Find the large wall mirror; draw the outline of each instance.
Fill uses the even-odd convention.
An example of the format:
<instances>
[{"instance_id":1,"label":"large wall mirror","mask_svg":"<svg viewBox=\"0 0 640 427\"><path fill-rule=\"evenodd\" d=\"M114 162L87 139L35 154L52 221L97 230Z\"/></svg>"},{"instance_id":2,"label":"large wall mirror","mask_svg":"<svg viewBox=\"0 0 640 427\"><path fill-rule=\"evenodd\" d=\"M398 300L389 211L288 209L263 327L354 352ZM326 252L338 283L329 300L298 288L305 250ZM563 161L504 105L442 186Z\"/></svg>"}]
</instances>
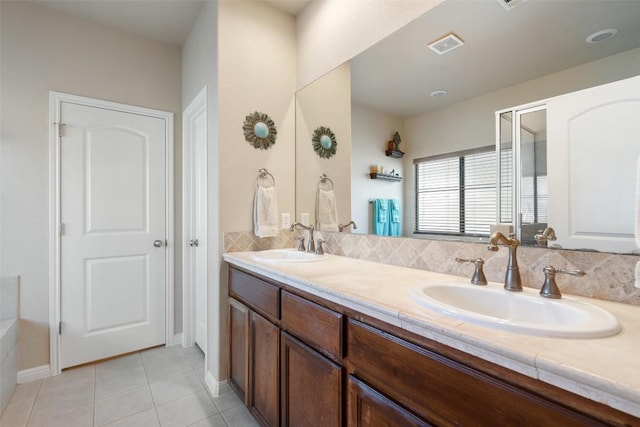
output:
<instances>
[{"instance_id":1,"label":"large wall mirror","mask_svg":"<svg viewBox=\"0 0 640 427\"><path fill-rule=\"evenodd\" d=\"M496 113L510 108L640 75L640 2L624 0L569 1L559 0L522 2L508 11L495 0L446 0L427 13L298 92L296 110L296 215L315 211L315 196L319 174L325 173L334 180L339 223L355 220L359 228L353 233L372 233L372 199L399 199L401 208L401 236L423 238L415 233L415 172L413 160L494 145L496 141ZM535 162L548 147L540 142L546 131L537 129L540 117L533 114L520 117L533 142L528 146L530 165L523 168L526 177L537 180L540 191L546 184L539 179L542 170L553 165L536 166ZM320 125L350 130L348 135L338 131L338 159L320 159L312 155L310 138L313 127ZM531 225L526 232L534 235L545 223L544 198L541 194L538 199L519 200L526 211L517 211L516 216L525 216ZM441 55L429 49L428 44L452 32L465 44ZM400 149L406 153L403 158L386 157L385 151L396 130L402 137ZM402 180L376 180L370 178L370 167L374 165L396 173ZM575 247L626 253L628 249L590 247L587 240ZM616 29L618 33L608 39L606 35L588 36L606 29ZM536 240L528 237L522 243L536 245ZM486 236L470 239L486 241Z\"/></svg>"}]
</instances>

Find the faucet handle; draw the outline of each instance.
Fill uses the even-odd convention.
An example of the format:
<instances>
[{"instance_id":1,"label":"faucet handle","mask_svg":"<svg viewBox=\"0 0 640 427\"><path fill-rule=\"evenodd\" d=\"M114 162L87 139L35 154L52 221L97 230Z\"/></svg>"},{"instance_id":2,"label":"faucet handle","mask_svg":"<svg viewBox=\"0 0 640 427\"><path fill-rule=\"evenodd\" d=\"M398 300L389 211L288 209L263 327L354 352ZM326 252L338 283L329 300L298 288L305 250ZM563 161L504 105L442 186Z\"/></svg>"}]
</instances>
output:
<instances>
[{"instance_id":1,"label":"faucet handle","mask_svg":"<svg viewBox=\"0 0 640 427\"><path fill-rule=\"evenodd\" d=\"M305 247L304 242L305 238L301 236L299 237L294 237L294 240L298 240L299 242L297 249L297 251L301 251L303 252L305 251Z\"/></svg>"},{"instance_id":2,"label":"faucet handle","mask_svg":"<svg viewBox=\"0 0 640 427\"><path fill-rule=\"evenodd\" d=\"M482 258L472 259L467 259L456 257L456 261L461 262L467 262L475 264L475 269L473 275L471 279L471 283L475 285L487 285L487 280L484 274L483 269L484 261Z\"/></svg>"},{"instance_id":3,"label":"faucet handle","mask_svg":"<svg viewBox=\"0 0 640 427\"><path fill-rule=\"evenodd\" d=\"M557 299L561 299L561 294L559 289L555 280L555 274L560 273L567 274L575 276L583 276L587 274L582 270L577 269L573 270L568 270L558 269L552 266L547 266L542 270L545 274L545 280L542 287L540 291L540 295L547 298Z\"/></svg>"},{"instance_id":4,"label":"faucet handle","mask_svg":"<svg viewBox=\"0 0 640 427\"><path fill-rule=\"evenodd\" d=\"M318 239L317 242L317 247L315 253L317 255L324 255L324 251L322 245L322 244L326 242L326 241L322 239Z\"/></svg>"}]
</instances>

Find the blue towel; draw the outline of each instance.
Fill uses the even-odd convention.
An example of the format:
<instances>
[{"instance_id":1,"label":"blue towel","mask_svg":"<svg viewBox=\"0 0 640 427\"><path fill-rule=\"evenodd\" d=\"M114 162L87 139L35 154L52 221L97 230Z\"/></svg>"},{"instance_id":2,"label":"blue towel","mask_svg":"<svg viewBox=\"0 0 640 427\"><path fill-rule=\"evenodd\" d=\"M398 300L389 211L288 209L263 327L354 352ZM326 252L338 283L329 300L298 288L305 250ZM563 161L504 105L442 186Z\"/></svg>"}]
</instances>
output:
<instances>
[{"instance_id":1,"label":"blue towel","mask_svg":"<svg viewBox=\"0 0 640 427\"><path fill-rule=\"evenodd\" d=\"M384 199L375 199L373 206L373 233L377 235L383 235L381 236L389 235L389 205L388 200Z\"/></svg>"},{"instance_id":2,"label":"blue towel","mask_svg":"<svg viewBox=\"0 0 640 427\"><path fill-rule=\"evenodd\" d=\"M401 236L401 220L400 201L397 199L389 199L390 208L390 212L389 235L392 236Z\"/></svg>"}]
</instances>

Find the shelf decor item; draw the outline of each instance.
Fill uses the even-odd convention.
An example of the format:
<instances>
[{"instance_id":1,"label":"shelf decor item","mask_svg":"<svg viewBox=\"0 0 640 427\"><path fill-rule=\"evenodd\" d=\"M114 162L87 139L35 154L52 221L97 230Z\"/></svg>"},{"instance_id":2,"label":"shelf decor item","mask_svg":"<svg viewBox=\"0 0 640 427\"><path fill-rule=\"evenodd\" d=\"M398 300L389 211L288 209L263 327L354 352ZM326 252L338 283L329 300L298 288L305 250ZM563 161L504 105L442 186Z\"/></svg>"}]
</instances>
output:
<instances>
[{"instance_id":1,"label":"shelf decor item","mask_svg":"<svg viewBox=\"0 0 640 427\"><path fill-rule=\"evenodd\" d=\"M387 150L385 152L386 156L396 158L402 158L406 154L399 149L399 145L401 142L401 138L398 131L396 131L393 137L393 140L388 142Z\"/></svg>"},{"instance_id":2,"label":"shelf decor item","mask_svg":"<svg viewBox=\"0 0 640 427\"><path fill-rule=\"evenodd\" d=\"M276 141L277 132L274 121L266 114L255 111L244 118L243 129L245 138L254 148L261 149L269 149Z\"/></svg>"},{"instance_id":3,"label":"shelf decor item","mask_svg":"<svg viewBox=\"0 0 640 427\"><path fill-rule=\"evenodd\" d=\"M335 135L330 128L321 126L314 131L312 139L314 150L320 157L325 158L329 158L336 154L336 150L337 144L336 140Z\"/></svg>"}]
</instances>

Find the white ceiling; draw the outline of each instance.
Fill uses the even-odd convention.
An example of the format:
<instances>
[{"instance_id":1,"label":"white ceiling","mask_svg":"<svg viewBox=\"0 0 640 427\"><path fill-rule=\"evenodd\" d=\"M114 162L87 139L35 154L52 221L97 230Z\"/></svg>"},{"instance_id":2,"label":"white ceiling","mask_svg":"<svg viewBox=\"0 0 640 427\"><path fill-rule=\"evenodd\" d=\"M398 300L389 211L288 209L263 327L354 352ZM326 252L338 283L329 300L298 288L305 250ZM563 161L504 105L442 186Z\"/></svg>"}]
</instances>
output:
<instances>
[{"instance_id":1,"label":"white ceiling","mask_svg":"<svg viewBox=\"0 0 640 427\"><path fill-rule=\"evenodd\" d=\"M640 46L640 0L528 0L508 12L495 0L447 0L352 60L352 98L354 102L400 117L407 117L533 79ZM465 42L463 46L441 56L427 48L428 44L452 31ZM616 37L598 44L587 44L584 39L594 31L615 27L620 31ZM435 99L429 95L436 90L447 90L449 95ZM639 57L637 74L640 74Z\"/></svg>"},{"instance_id":2,"label":"white ceiling","mask_svg":"<svg viewBox=\"0 0 640 427\"><path fill-rule=\"evenodd\" d=\"M140 35L161 42L177 46L182 46L187 38L202 6L206 0L31 0L36 3L53 8L118 29ZM262 0L287 13L295 15L301 11L311 0ZM241 0L221 0L225 1L243 1Z\"/></svg>"}]
</instances>

